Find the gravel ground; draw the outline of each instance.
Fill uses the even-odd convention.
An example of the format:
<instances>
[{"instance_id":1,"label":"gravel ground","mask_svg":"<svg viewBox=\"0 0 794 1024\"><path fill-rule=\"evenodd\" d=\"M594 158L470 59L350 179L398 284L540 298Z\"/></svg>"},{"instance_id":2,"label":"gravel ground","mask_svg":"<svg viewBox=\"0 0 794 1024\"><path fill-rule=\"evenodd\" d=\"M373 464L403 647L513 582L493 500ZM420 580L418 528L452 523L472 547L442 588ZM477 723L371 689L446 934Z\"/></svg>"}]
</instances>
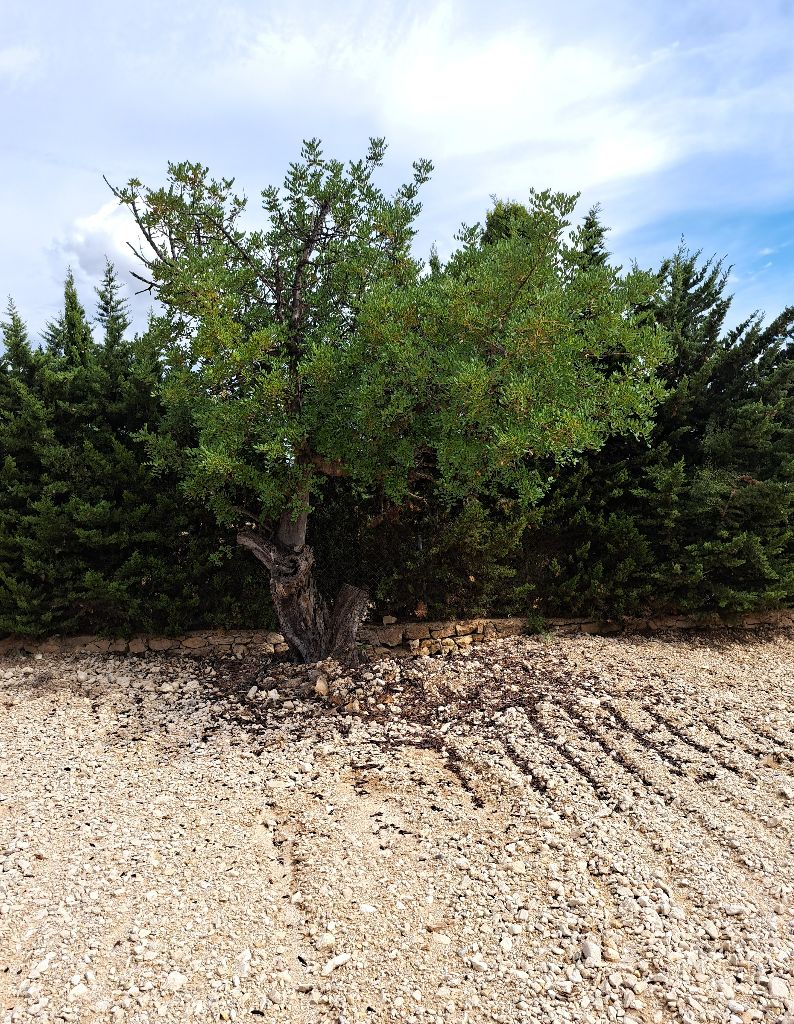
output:
<instances>
[{"instance_id":1,"label":"gravel ground","mask_svg":"<svg viewBox=\"0 0 794 1024\"><path fill-rule=\"evenodd\" d=\"M623 638L517 638L485 644L446 660L382 661L351 674L330 663L309 669L254 661L101 656L5 660L0 678L0 1021L108 1021L449 1022L794 1022L794 632Z\"/></svg>"}]
</instances>

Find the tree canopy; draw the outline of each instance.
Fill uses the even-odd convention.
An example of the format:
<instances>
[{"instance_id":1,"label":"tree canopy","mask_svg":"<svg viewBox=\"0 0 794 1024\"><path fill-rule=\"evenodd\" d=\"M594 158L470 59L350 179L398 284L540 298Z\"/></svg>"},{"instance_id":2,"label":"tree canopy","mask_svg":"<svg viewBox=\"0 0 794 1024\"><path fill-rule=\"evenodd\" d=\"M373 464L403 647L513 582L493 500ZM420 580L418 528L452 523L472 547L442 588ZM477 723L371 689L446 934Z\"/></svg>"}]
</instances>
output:
<instances>
[{"instance_id":1,"label":"tree canopy","mask_svg":"<svg viewBox=\"0 0 794 1024\"><path fill-rule=\"evenodd\" d=\"M141 279L166 308L159 327L170 344L166 399L190 406L199 443L189 452L175 452L165 438L152 445L160 458L180 457L188 482L211 502L222 522L255 525L239 536L269 568L277 609L289 641L306 657L334 645L332 617L307 585L313 557L305 542L309 510L321 497L324 478L344 478L363 492L379 491L396 505L409 499L418 480L430 477L446 501L507 488L529 501L539 496L542 482L527 460L548 457L561 461L600 444L613 431L645 432L662 389L653 371L665 354L664 334L645 310L655 280L635 268L625 275L604 263L581 259L588 232L569 230L576 197L537 191L496 239L479 227L461 229L456 250L443 267L437 259L428 271L411 252L420 189L432 170L428 161L416 161L411 181L387 198L373 179L384 158L385 142L374 138L364 159L347 164L325 157L318 141L305 142L300 161L291 165L282 185L262 191L263 229L245 228L246 199L235 194L232 179L213 179L201 164L171 164L166 186L149 189L136 179L114 192L132 212L143 235Z\"/></svg>"}]
</instances>

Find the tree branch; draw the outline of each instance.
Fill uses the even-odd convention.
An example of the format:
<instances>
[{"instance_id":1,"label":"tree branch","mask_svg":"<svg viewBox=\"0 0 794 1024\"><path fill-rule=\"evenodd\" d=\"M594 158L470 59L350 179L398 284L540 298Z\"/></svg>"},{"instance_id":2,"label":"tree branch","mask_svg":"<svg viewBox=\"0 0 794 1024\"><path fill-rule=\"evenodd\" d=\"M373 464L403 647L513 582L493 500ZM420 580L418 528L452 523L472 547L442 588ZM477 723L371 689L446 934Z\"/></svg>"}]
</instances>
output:
<instances>
[{"instance_id":1,"label":"tree branch","mask_svg":"<svg viewBox=\"0 0 794 1024\"><path fill-rule=\"evenodd\" d=\"M303 274L310 261L311 255L316 245L325 221L331 206L331 199L325 199L318 209L308 236L305 240L294 271L291 293L290 308L290 327L293 332L297 330L302 314L302 280Z\"/></svg>"},{"instance_id":2,"label":"tree branch","mask_svg":"<svg viewBox=\"0 0 794 1024\"><path fill-rule=\"evenodd\" d=\"M244 529L237 533L237 544L251 551L254 556L265 565L269 572L273 569L275 559L274 546L259 531Z\"/></svg>"}]
</instances>

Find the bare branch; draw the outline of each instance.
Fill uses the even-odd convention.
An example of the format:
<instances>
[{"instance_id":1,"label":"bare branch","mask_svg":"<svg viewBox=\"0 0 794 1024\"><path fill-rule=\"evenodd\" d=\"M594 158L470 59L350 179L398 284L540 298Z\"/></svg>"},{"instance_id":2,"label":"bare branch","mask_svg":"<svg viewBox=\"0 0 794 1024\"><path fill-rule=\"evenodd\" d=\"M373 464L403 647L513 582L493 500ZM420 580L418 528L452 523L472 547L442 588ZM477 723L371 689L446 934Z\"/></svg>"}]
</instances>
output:
<instances>
[{"instance_id":1,"label":"bare branch","mask_svg":"<svg viewBox=\"0 0 794 1024\"><path fill-rule=\"evenodd\" d=\"M245 529L238 532L237 537L237 544L251 551L254 556L265 565L268 571L272 570L275 560L275 553L274 546L258 531Z\"/></svg>"}]
</instances>

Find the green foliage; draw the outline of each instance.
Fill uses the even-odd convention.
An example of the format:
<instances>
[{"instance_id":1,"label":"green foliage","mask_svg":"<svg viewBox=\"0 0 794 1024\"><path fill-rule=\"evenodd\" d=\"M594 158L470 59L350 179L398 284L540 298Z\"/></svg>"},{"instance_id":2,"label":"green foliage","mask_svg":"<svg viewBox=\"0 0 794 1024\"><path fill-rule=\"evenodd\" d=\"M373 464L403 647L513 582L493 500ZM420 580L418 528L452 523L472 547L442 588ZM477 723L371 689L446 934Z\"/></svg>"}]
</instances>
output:
<instances>
[{"instance_id":1,"label":"green foliage","mask_svg":"<svg viewBox=\"0 0 794 1024\"><path fill-rule=\"evenodd\" d=\"M380 612L407 617L419 612L432 619L490 613L521 614L527 602L527 592L514 582L515 570L510 563L520 545L524 522L518 502L503 497L494 503L475 497L451 508L431 499L397 507L380 500L358 498L336 483L313 515L311 538L321 570L323 586L332 593L351 577L370 591Z\"/></svg>"},{"instance_id":2,"label":"green foliage","mask_svg":"<svg viewBox=\"0 0 794 1024\"><path fill-rule=\"evenodd\" d=\"M757 316L725 333L724 325L731 301L725 294L727 273L719 262L705 261L682 249L661 268L654 308L659 323L669 331L674 354L661 371L670 392L657 410L655 427L647 443L614 437L600 451L563 473L548 496L535 529L526 535L523 577L534 579L544 605L557 613L617 615L665 611L743 611L786 604L794 598L794 563L792 559L792 411L790 342L794 328L794 309L789 309L766 327Z\"/></svg>"},{"instance_id":3,"label":"green foliage","mask_svg":"<svg viewBox=\"0 0 794 1024\"><path fill-rule=\"evenodd\" d=\"M219 533L213 518L200 505L186 503L173 474L155 478L146 462L146 451L137 431L155 429L163 413L158 393L161 372L159 354L148 339L126 340L127 316L113 269L108 266L100 292L98 319L105 333L102 342L95 341L70 274L66 279L63 313L47 328L45 348L31 350L22 322L12 305L3 326L5 353L0 364L0 452L0 632L39 634L80 631L126 633L139 629L178 630L201 624L260 624L271 621L266 592L236 552L216 569L207 563L230 541Z\"/></svg>"},{"instance_id":4,"label":"green foliage","mask_svg":"<svg viewBox=\"0 0 794 1024\"><path fill-rule=\"evenodd\" d=\"M246 228L246 200L199 164L171 164L165 187L151 190L135 180L116 192L142 230L141 278L164 305L142 337L129 338L130 315L113 267L106 265L92 328L69 272L61 311L35 348L12 302L0 328L0 633L104 632L271 625L274 620L266 581L253 560L236 548L235 529L254 523L268 536L306 511L322 587L330 595L345 581L367 586L381 611L437 617L490 613L630 615L669 611L739 611L790 604L794 598L794 406L792 399L794 308L765 325L759 316L726 331L729 302L724 265L681 249L654 275L612 266L597 206L574 225L575 196L532 191L527 204L496 201L481 226L463 227L446 263L434 251L426 268L411 253L420 191L432 167L419 160L408 183L387 197L374 181L386 147L374 139L364 159L346 165L326 157L317 141L308 142L280 186L262 191L263 228Z\"/></svg>"},{"instance_id":5,"label":"green foliage","mask_svg":"<svg viewBox=\"0 0 794 1024\"><path fill-rule=\"evenodd\" d=\"M168 186L150 191L134 180L117 194L133 211L150 246L141 254L151 286L168 310L154 329L168 342L169 369L164 392L171 409L188 409L196 425L198 444L178 456L190 490L207 500L223 523L276 520L286 508L303 504L307 493L317 492L324 473L316 467L339 459L340 441L351 428L345 397L355 365L349 354L365 296L377 279L397 288L414 279L419 268L410 254L418 190L430 171L426 161L415 164L413 180L388 199L373 183L373 173L383 160L384 144L374 139L365 159L348 165L325 158L317 141L305 143L301 162L291 165L282 187L265 189L261 198L268 225L261 231L245 231L240 223L247 201L233 193L231 180L213 180L203 166L185 163L170 166ZM175 454L165 438L151 443L156 459L166 460Z\"/></svg>"},{"instance_id":6,"label":"green foliage","mask_svg":"<svg viewBox=\"0 0 794 1024\"><path fill-rule=\"evenodd\" d=\"M116 194L131 209L149 245L140 253L150 286L168 310L156 328L171 340L165 394L172 408L190 409L199 441L191 452L176 452L166 439L151 441L156 459L177 458L192 490L205 496L222 522L273 524L286 512L322 503L324 478L344 477L353 494L380 498L396 508L413 502L417 479L431 479L435 498L449 509L509 492L526 509L543 492L531 460L563 461L599 445L615 429L645 433L662 390L653 371L665 354L664 335L644 310L654 281L635 269L625 276L605 265L582 265L579 240L567 233L575 197L533 192L529 206L493 211L508 227L461 230L458 249L444 267L436 257L428 275L410 254L418 191L431 170L427 161L415 163L413 180L388 199L373 182L386 147L374 139L364 160L346 165L324 157L318 142L307 143L281 186L261 193L267 226L247 232L240 222L247 202L233 193L231 180L214 180L200 164L170 165L167 186L151 190L134 180Z\"/></svg>"}]
</instances>

